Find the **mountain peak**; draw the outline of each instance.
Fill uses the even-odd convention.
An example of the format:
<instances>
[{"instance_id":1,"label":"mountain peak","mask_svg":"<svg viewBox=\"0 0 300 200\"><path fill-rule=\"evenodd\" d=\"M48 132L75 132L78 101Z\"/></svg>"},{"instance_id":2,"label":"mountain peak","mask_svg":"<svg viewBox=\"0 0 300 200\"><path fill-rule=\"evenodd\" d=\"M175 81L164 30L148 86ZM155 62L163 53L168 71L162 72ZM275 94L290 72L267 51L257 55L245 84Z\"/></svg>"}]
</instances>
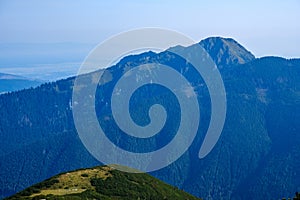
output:
<instances>
[{"instance_id":1,"label":"mountain peak","mask_svg":"<svg viewBox=\"0 0 300 200\"><path fill-rule=\"evenodd\" d=\"M202 40L199 44L208 52L219 68L224 68L222 67L229 66L239 64L243 64L251 61L255 59L255 56L249 51L236 41L235 40L231 38L213 37L209 37L209 38Z\"/></svg>"}]
</instances>

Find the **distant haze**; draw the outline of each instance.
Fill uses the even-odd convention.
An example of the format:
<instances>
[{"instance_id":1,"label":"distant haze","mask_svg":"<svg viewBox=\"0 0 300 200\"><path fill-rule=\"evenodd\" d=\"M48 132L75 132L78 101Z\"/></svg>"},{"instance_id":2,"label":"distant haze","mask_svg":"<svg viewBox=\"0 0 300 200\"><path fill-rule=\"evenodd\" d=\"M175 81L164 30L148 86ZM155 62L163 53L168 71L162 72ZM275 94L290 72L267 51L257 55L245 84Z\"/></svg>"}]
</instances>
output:
<instances>
[{"instance_id":1,"label":"distant haze","mask_svg":"<svg viewBox=\"0 0 300 200\"><path fill-rule=\"evenodd\" d=\"M248 49L257 57L268 55L273 55L285 57L300 57L299 45L300 41L300 11L300 1L296 0L276 1L260 1L256 0L244 2L235 0L223 1L173 1L169 0L163 1L140 1L136 0L126 1L119 0L105 1L86 1L80 0L75 2L66 0L62 1L47 1L30 0L26 1L8 0L1 0L0 5L0 25L1 29L0 40L0 73L4 67L7 72L12 72L8 68L29 66L37 68L41 64L51 64L76 62L78 67L88 53L95 45L113 35L131 29L146 27L160 27L175 30L187 35L197 41L212 36L220 36L234 38Z\"/></svg>"}]
</instances>

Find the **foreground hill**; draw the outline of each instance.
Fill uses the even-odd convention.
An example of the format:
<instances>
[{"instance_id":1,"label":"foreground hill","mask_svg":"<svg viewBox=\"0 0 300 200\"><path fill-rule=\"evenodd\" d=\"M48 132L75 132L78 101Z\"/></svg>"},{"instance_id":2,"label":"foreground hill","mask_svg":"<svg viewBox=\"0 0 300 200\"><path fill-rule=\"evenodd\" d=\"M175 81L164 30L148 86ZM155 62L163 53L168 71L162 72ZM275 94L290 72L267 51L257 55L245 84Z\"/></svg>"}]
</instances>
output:
<instances>
[{"instance_id":1,"label":"foreground hill","mask_svg":"<svg viewBox=\"0 0 300 200\"><path fill-rule=\"evenodd\" d=\"M168 91L157 87L145 87L135 94L133 100L137 108L133 108L131 112L134 119L142 124L147 122L148 118L144 106L156 103L163 105L170 116L162 132L143 145L137 147L137 140L128 138L117 126L111 114L110 101L112 90L118 80L126 71L146 62L165 64L180 72L192 82L199 102L201 115L198 133L192 145L178 160L167 167L151 173L155 177L199 197L206 199L277 199L281 197L293 196L295 191L300 191L300 59L287 59L275 57L254 58L252 54L232 39L220 38L210 38L200 42L208 52L216 63L221 72L226 90L227 102L227 115L225 125L221 136L217 144L207 157L203 159L198 159L198 153L210 121L211 104L208 92L205 84L192 67L183 60L166 51L159 53L148 52L138 55L125 57L118 63L105 71L107 83L97 89L96 98L96 112L100 124L111 141L126 150L149 152L154 147L161 147L167 144L172 138L178 126L180 109L176 100ZM74 78L69 78L35 88L3 95L0 96L0 196L5 197L16 193L32 185L62 172L99 165L101 164L87 151L81 142L75 129L72 114L72 93ZM192 47L182 47L182 51L187 51L192 55L197 54ZM93 72L90 77L91 82L93 78Z\"/></svg>"},{"instance_id":2,"label":"foreground hill","mask_svg":"<svg viewBox=\"0 0 300 200\"><path fill-rule=\"evenodd\" d=\"M107 166L90 168L78 170L57 175L40 183L34 185L6 199L6 200L37 199L45 199L49 200L60 199L62 200L67 199L73 200L80 199L92 200L93 199L119 200L128 199L128 200L135 199L154 199L187 200L196 200L197 198L185 192L167 184L147 174L139 173L127 173L119 171Z\"/></svg>"}]
</instances>

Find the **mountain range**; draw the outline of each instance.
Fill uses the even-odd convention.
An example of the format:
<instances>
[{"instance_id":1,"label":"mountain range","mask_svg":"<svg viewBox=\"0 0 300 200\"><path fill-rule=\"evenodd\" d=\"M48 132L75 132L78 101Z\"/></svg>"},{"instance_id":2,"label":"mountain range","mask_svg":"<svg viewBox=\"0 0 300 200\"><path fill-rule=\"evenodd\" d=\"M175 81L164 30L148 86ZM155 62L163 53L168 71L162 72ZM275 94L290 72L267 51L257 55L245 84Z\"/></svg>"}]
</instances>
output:
<instances>
[{"instance_id":1,"label":"mountain range","mask_svg":"<svg viewBox=\"0 0 300 200\"><path fill-rule=\"evenodd\" d=\"M208 91L201 77L196 76L192 67L181 58L174 56L169 50L158 53L150 52L125 57L118 63L105 70L104 74L107 78L107 83L97 89L96 96L96 112L100 125L108 132L107 136L115 143L125 149L133 151L137 148L142 151L151 151L153 147L161 147L171 140L178 126L179 112L179 105L169 91L157 86L143 88L136 93L132 105L150 105L154 103L159 103L165 107L169 117L161 134L147 142L141 147L135 147L136 139L128 140L111 117L110 100L112 89L121 76L128 70L145 63L159 63L167 65L189 77L189 80L199 87L195 87L200 108L201 114L200 126L197 135L189 149L175 162L164 168L150 173L155 177L194 195L206 199L275 199L286 196L293 196L296 191L300 191L300 72L300 59L286 59L278 57L269 57L255 58L253 54L233 39L217 37L212 37L201 41L200 45L208 52L218 67L225 85L227 101L227 114L225 124L220 139L212 151L203 159L198 159L198 152L209 124L211 111L211 104ZM6 197L56 174L68 171L95 166L101 164L85 148L81 142L74 125L72 113L72 90L75 77L51 83L44 84L36 88L0 95L0 161L0 191L1 197ZM143 125L149 119L140 113L146 113L139 108L132 110L132 116ZM181 48L192 55L198 53L193 51L193 47L178 47L173 48ZM87 75L92 81L93 73Z\"/></svg>"},{"instance_id":2,"label":"mountain range","mask_svg":"<svg viewBox=\"0 0 300 200\"><path fill-rule=\"evenodd\" d=\"M0 73L0 94L6 92L10 92L24 89L32 87L35 87L41 84L42 83L41 81L29 79L25 77L9 74L4 73Z\"/></svg>"}]
</instances>

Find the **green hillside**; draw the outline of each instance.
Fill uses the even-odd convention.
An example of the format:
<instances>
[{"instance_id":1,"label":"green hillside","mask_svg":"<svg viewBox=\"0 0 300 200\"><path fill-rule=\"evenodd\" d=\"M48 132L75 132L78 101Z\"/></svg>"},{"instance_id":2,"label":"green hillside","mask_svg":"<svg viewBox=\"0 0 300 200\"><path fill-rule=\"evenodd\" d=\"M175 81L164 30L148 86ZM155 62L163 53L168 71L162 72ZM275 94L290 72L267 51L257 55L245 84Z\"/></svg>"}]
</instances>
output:
<instances>
[{"instance_id":1,"label":"green hillside","mask_svg":"<svg viewBox=\"0 0 300 200\"><path fill-rule=\"evenodd\" d=\"M21 199L29 199L38 200L42 199L53 200L65 200L87 199L85 200L94 199L107 199L111 200L126 199L155 199L159 200L168 199L177 200L175 199L189 200L193 200L197 198L185 192L167 184L145 173L128 173L122 172L107 166L101 166L87 169L82 169L57 175L40 183L34 185L6 199L8 200Z\"/></svg>"}]
</instances>

